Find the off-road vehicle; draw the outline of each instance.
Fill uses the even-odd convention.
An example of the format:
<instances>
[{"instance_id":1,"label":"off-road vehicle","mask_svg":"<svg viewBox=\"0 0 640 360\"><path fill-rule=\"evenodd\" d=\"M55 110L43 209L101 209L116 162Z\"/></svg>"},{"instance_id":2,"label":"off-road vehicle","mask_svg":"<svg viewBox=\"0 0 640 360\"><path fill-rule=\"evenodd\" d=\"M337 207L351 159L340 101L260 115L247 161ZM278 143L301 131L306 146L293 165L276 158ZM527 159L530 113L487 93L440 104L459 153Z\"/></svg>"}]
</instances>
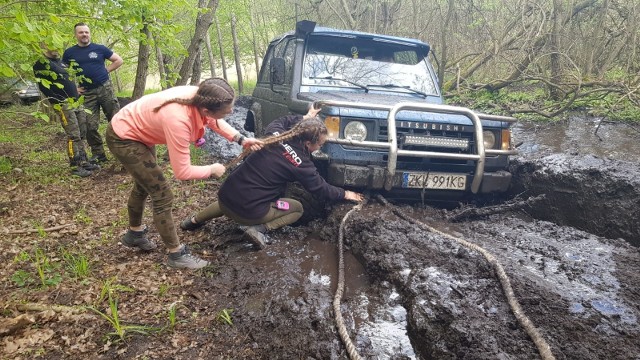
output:
<instances>
[{"instance_id":1,"label":"off-road vehicle","mask_svg":"<svg viewBox=\"0 0 640 360\"><path fill-rule=\"evenodd\" d=\"M318 27L312 21L297 22L296 29L272 40L265 55L253 95L254 101L246 118L245 129L260 136L268 123L285 114L305 114L311 104L322 107L321 115L330 131L329 139L322 149L312 155L323 177L333 185L362 190L369 189L378 190L404 199L454 199L471 194L503 192L509 188L511 174L507 171L508 156L516 153L511 143L510 127L516 120L509 117L480 114L466 108L444 105L435 72L429 60L430 46L424 42L413 39Z\"/></svg>"}]
</instances>

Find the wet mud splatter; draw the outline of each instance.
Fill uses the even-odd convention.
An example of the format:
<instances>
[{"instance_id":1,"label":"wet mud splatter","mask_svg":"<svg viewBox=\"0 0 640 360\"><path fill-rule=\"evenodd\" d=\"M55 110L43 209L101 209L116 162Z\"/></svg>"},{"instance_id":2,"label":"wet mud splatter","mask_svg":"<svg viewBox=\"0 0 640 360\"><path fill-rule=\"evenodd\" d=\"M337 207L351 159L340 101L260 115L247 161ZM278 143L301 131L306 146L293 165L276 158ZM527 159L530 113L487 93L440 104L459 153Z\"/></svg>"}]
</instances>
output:
<instances>
[{"instance_id":1,"label":"wet mud splatter","mask_svg":"<svg viewBox=\"0 0 640 360\"><path fill-rule=\"evenodd\" d=\"M393 207L428 225L481 246L494 255L506 270L520 305L548 343L557 359L640 359L640 316L637 266L640 262L638 243L638 164L606 155L590 155L584 146L546 146L529 133L523 142L525 151L513 161L514 185L510 198L549 194L544 203L519 211L456 223L446 222L449 209L397 204L384 205L372 201L352 217L346 226L347 285L341 308L348 330L363 359L539 359L538 350L514 317L492 266L479 254L436 233L426 231L394 214ZM236 334L245 336L231 352L263 358L306 358L343 359L348 357L336 331L331 304L337 280L336 246L339 224L352 204L338 204L328 208L329 217L272 232L273 243L265 251L255 252L240 243L225 219L211 226L214 251L224 252L221 277L200 281L203 288L223 287L240 315L236 324ZM566 141L573 142L585 134L568 136ZM572 126L585 126L591 132L594 126L574 122ZM579 134L578 130L565 130L564 134ZM536 126L521 125L521 132Z\"/></svg>"}]
</instances>

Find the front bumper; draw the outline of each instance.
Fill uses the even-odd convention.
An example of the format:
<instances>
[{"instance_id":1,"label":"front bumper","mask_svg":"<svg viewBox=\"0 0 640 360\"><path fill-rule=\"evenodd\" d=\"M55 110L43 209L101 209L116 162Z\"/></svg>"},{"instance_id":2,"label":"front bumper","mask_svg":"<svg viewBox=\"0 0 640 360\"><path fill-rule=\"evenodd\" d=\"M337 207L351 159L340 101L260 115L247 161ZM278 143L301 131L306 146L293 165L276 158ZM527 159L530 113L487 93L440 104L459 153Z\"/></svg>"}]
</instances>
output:
<instances>
[{"instance_id":1,"label":"front bumper","mask_svg":"<svg viewBox=\"0 0 640 360\"><path fill-rule=\"evenodd\" d=\"M330 184L341 187L346 187L363 188L375 190L381 190L385 188L386 175L387 171L386 167L374 166L375 165L362 166L339 164L329 164L327 171L327 179ZM511 182L511 175L508 171L500 170L493 172L484 172L483 178L478 193L499 193L507 191ZM407 189L402 187L403 171L397 170L390 182L392 186L392 190L400 190L407 191L414 190L421 193L422 189ZM471 192L470 185L473 180L473 175L467 175L466 188L464 193ZM452 193L462 193L458 190L445 190L445 192ZM441 193L444 190L436 190Z\"/></svg>"}]
</instances>

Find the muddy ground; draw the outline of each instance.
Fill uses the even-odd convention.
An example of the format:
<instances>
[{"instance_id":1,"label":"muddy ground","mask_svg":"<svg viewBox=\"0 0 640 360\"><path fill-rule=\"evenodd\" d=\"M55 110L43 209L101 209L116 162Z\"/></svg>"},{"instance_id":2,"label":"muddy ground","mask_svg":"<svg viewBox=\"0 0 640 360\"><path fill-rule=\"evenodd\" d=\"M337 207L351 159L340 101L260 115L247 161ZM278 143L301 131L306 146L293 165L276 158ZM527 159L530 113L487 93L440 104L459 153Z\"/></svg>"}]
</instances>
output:
<instances>
[{"instance_id":1,"label":"muddy ground","mask_svg":"<svg viewBox=\"0 0 640 360\"><path fill-rule=\"evenodd\" d=\"M385 204L373 198L359 211L351 212L344 226L345 293L340 306L349 335L362 359L540 359L538 348L513 314L494 268L480 253L461 244L459 238L479 246L492 254L505 270L521 307L557 359L640 359L640 296L638 211L640 168L634 150L640 136L632 129L633 142L619 136L621 151L608 140L605 150L597 137L590 146L583 145L598 121L584 118L540 128L532 124L519 124L515 132L522 142L520 155L513 160L514 188L501 203L521 203L513 211L451 221L452 216L476 204L450 209L419 205ZM135 253L117 244L125 225L121 220L131 180L113 163L91 179L53 187L3 180L1 227L6 231L28 228L30 219L45 217L48 225L72 224L68 228L42 236L35 234L3 235L1 261L3 321L26 315L35 321L2 336L2 358L95 359L345 359L349 357L336 329L332 308L338 275L339 229L345 215L355 204L343 203L327 206L325 218L270 233L273 243L260 252L244 241L234 222L219 218L197 232L181 234L184 241L215 264L210 270L194 272L172 270L163 265L162 253ZM8 279L19 269L29 269L29 263L14 261L21 249L46 248L55 260L60 246L82 250L91 257L92 274L85 282L66 280L52 287L21 287ZM22 303L76 307L91 305L106 312L107 303L101 293L107 278L112 281L122 323L164 327L162 331L144 334L129 333L123 341L107 335L114 328L92 311L27 311L18 307ZM179 220L215 199L216 182L175 182L175 217ZM208 137L207 148L227 162L240 149ZM625 125L602 124L599 135L629 131ZM244 114L243 101L229 120L239 127ZM167 327L167 308L177 308L176 326ZM76 208L84 207L91 223L78 222ZM533 203L525 201L542 193L546 197ZM71 191L86 194L81 198L71 196Z\"/></svg>"}]
</instances>

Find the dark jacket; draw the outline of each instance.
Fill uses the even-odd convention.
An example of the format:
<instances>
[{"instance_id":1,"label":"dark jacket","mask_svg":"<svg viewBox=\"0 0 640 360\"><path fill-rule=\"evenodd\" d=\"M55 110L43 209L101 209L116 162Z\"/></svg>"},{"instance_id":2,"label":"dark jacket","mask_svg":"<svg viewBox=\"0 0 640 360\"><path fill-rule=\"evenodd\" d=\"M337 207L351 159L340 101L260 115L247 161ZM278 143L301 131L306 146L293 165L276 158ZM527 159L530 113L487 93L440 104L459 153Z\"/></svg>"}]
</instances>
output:
<instances>
[{"instance_id":1,"label":"dark jacket","mask_svg":"<svg viewBox=\"0 0 640 360\"><path fill-rule=\"evenodd\" d=\"M51 103L62 103L68 98L76 99L78 96L77 89L74 83L69 80L69 76L60 59L53 59L45 57L36 62L33 67L34 74L36 78L43 79L51 82L49 88L45 87L41 81L38 81L38 85L41 92L48 98ZM56 83L62 85L61 89Z\"/></svg>"},{"instance_id":2,"label":"dark jacket","mask_svg":"<svg viewBox=\"0 0 640 360\"><path fill-rule=\"evenodd\" d=\"M331 201L339 200L344 198L344 189L327 184L319 174L303 144L296 142L284 142L269 146L248 156L243 163L231 173L221 187L218 193L219 201L226 207L238 215L247 219L259 219L266 215L270 208L272 202L283 196L287 182L298 182L309 192ZM275 120L264 130L268 134L282 133L290 129L302 119L301 115L289 115Z\"/></svg>"}]
</instances>

